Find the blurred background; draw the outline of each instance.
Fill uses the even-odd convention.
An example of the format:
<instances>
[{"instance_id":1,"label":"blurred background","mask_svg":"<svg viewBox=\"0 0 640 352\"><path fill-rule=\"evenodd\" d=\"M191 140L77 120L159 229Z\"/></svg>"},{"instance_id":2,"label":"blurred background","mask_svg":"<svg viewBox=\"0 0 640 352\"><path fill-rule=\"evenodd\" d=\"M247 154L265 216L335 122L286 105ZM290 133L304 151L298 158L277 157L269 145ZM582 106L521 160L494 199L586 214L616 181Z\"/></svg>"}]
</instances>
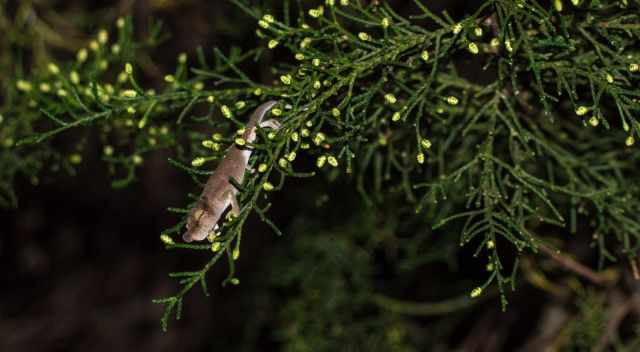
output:
<instances>
[{"instance_id":1,"label":"blurred background","mask_svg":"<svg viewBox=\"0 0 640 352\"><path fill-rule=\"evenodd\" d=\"M273 194L271 217L286 234L280 238L254 217L246 226L238 267L240 286L219 287L227 272L222 264L209 275L211 298L195 288L186 298L182 320L170 322L168 331L163 334L159 323L164 307L150 303L151 299L171 295L178 287L166 273L198 269L207 258L206 254L165 251L157 236L179 220L165 208L185 206L187 192L198 193L198 187L183 173L167 165L168 153L157 153L147 159L133 186L113 191L106 167L100 163L98 144L75 176L45 175L36 187L23 178L16 181L19 208L0 211L0 351L336 351L488 351L524 349L535 352L552 343L562 327L573 341L566 350L589 350L604 322L605 296L586 287L576 296L561 292L555 296L525 283L511 294L508 311L502 314L496 293L488 292L483 299L470 303L466 298L470 289L487 277L482 262L472 259L472 248L457 247L458 234L435 238L427 230L429 222L412 220L412 210L396 211L392 199L382 207L366 207L349 178L289 179L284 191ZM0 19L0 57L6 65L21 48L30 54L22 59L29 65L50 60L72 58L98 28L111 26L118 17L131 15L141 38L149 28L150 18L162 20L169 38L150 54L145 67L145 86L159 85L165 73L173 71L179 52L193 54L198 46L228 50L232 46L249 49L262 44L255 34L255 21L228 1L180 0L155 0L87 1L73 0L3 1ZM475 10L478 1L428 1L432 11L447 10L456 19ZM244 69L259 81L270 81L270 62L288 60L276 55ZM379 294L412 302L445 302L440 306L416 306L386 302ZM416 11L410 1L391 1L399 14ZM588 253L588 238L577 236L572 245L580 253ZM282 1L253 2L279 13ZM536 274L531 258L523 257L525 273ZM3 72L2 84L8 84L10 72ZM302 169L313 167L312 161L302 161ZM636 331L630 327L624 333L632 336ZM471 63L466 70L479 72Z\"/></svg>"}]
</instances>

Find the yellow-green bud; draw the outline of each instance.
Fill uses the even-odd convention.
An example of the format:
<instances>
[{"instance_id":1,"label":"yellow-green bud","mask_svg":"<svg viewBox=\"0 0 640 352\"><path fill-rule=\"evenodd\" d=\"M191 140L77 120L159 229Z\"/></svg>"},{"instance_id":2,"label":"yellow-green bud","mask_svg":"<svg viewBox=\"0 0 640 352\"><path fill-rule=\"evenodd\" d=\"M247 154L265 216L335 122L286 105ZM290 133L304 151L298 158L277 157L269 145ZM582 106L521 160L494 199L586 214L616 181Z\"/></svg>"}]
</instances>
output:
<instances>
[{"instance_id":1,"label":"yellow-green bud","mask_svg":"<svg viewBox=\"0 0 640 352\"><path fill-rule=\"evenodd\" d=\"M292 82L292 76L288 74L286 75L279 76L282 83L286 85L290 85Z\"/></svg>"},{"instance_id":2,"label":"yellow-green bud","mask_svg":"<svg viewBox=\"0 0 640 352\"><path fill-rule=\"evenodd\" d=\"M300 48L304 48L303 49L307 47L311 44L312 40L311 38L307 37L303 39L300 44Z\"/></svg>"},{"instance_id":3,"label":"yellow-green bud","mask_svg":"<svg viewBox=\"0 0 640 352\"><path fill-rule=\"evenodd\" d=\"M390 104L395 104L397 102L397 98L393 94L389 93L387 95L386 93L384 97L386 101L386 102Z\"/></svg>"},{"instance_id":4,"label":"yellow-green bud","mask_svg":"<svg viewBox=\"0 0 640 352\"><path fill-rule=\"evenodd\" d=\"M133 163L136 165L140 165L142 164L144 160L141 156L136 154L132 158Z\"/></svg>"},{"instance_id":5,"label":"yellow-green bud","mask_svg":"<svg viewBox=\"0 0 640 352\"><path fill-rule=\"evenodd\" d=\"M17 89L22 91L27 92L32 90L32 85L30 82L23 80L18 80L16 83L16 85ZM47 85L48 87L48 84Z\"/></svg>"},{"instance_id":6,"label":"yellow-green bud","mask_svg":"<svg viewBox=\"0 0 640 352\"><path fill-rule=\"evenodd\" d=\"M428 51L427 50L423 50L421 53L421 59L426 62L427 61L428 61L430 56Z\"/></svg>"},{"instance_id":7,"label":"yellow-green bud","mask_svg":"<svg viewBox=\"0 0 640 352\"><path fill-rule=\"evenodd\" d=\"M168 235L166 234L162 234L160 237L161 241L167 245L174 245L175 243L173 239Z\"/></svg>"},{"instance_id":8,"label":"yellow-green bud","mask_svg":"<svg viewBox=\"0 0 640 352\"><path fill-rule=\"evenodd\" d=\"M80 164L82 161L82 156L79 154L73 154L69 156L69 161L73 164Z\"/></svg>"},{"instance_id":9,"label":"yellow-green bud","mask_svg":"<svg viewBox=\"0 0 640 352\"><path fill-rule=\"evenodd\" d=\"M51 74L56 75L60 73L59 67L55 64L53 63L49 63L48 66L48 70Z\"/></svg>"},{"instance_id":10,"label":"yellow-green bud","mask_svg":"<svg viewBox=\"0 0 640 352\"><path fill-rule=\"evenodd\" d=\"M78 84L80 80L79 75L76 71L71 71L70 74L70 80L72 83L77 85Z\"/></svg>"},{"instance_id":11,"label":"yellow-green bud","mask_svg":"<svg viewBox=\"0 0 640 352\"><path fill-rule=\"evenodd\" d=\"M77 52L76 57L77 61L81 63L85 62L88 56L88 53L87 49L83 48Z\"/></svg>"},{"instance_id":12,"label":"yellow-green bud","mask_svg":"<svg viewBox=\"0 0 640 352\"><path fill-rule=\"evenodd\" d=\"M316 165L318 168L322 168L325 164L327 159L325 155L318 157L316 161Z\"/></svg>"},{"instance_id":13,"label":"yellow-green bud","mask_svg":"<svg viewBox=\"0 0 640 352\"><path fill-rule=\"evenodd\" d=\"M358 35L358 38L363 41L368 41L372 38L368 34L364 32L360 32Z\"/></svg>"},{"instance_id":14,"label":"yellow-green bud","mask_svg":"<svg viewBox=\"0 0 640 352\"><path fill-rule=\"evenodd\" d=\"M205 159L201 157L196 157L198 158L193 159L191 163L191 164L193 167L197 167L201 166L205 163Z\"/></svg>"},{"instance_id":15,"label":"yellow-green bud","mask_svg":"<svg viewBox=\"0 0 640 352\"><path fill-rule=\"evenodd\" d=\"M480 287L477 287L471 291L470 296L471 298L475 298L481 295L483 291L484 290Z\"/></svg>"},{"instance_id":16,"label":"yellow-green bud","mask_svg":"<svg viewBox=\"0 0 640 352\"><path fill-rule=\"evenodd\" d=\"M265 21L269 23L273 23L275 20L275 18L270 14L266 14L261 18Z\"/></svg>"},{"instance_id":17,"label":"yellow-green bud","mask_svg":"<svg viewBox=\"0 0 640 352\"><path fill-rule=\"evenodd\" d=\"M230 108L226 105L222 105L221 108L221 112L225 118L230 118L232 117L232 113Z\"/></svg>"},{"instance_id":18,"label":"yellow-green bud","mask_svg":"<svg viewBox=\"0 0 640 352\"><path fill-rule=\"evenodd\" d=\"M556 11L561 12L563 11L563 4L562 0L554 0L554 6L556 10Z\"/></svg>"},{"instance_id":19,"label":"yellow-green bud","mask_svg":"<svg viewBox=\"0 0 640 352\"><path fill-rule=\"evenodd\" d=\"M128 89L130 90L125 90L121 92L121 95L126 98L134 98L137 96L137 92L134 90Z\"/></svg>"},{"instance_id":20,"label":"yellow-green bud","mask_svg":"<svg viewBox=\"0 0 640 352\"><path fill-rule=\"evenodd\" d=\"M470 52L475 55L479 53L479 49L476 43L472 42L470 44L469 42L468 48L469 52Z\"/></svg>"},{"instance_id":21,"label":"yellow-green bud","mask_svg":"<svg viewBox=\"0 0 640 352\"><path fill-rule=\"evenodd\" d=\"M105 145L102 151L105 154L103 155L109 156L113 155L113 147L109 145Z\"/></svg>"},{"instance_id":22,"label":"yellow-green bud","mask_svg":"<svg viewBox=\"0 0 640 352\"><path fill-rule=\"evenodd\" d=\"M181 64L185 64L187 61L187 54L183 52L184 53L180 53L178 57L178 62Z\"/></svg>"},{"instance_id":23,"label":"yellow-green bud","mask_svg":"<svg viewBox=\"0 0 640 352\"><path fill-rule=\"evenodd\" d=\"M262 187L263 187L264 190L268 192L273 190L274 189L274 185L269 182L265 182Z\"/></svg>"},{"instance_id":24,"label":"yellow-green bud","mask_svg":"<svg viewBox=\"0 0 640 352\"><path fill-rule=\"evenodd\" d=\"M314 144L319 145L326 139L326 137L322 132L318 132L315 136L313 140Z\"/></svg>"},{"instance_id":25,"label":"yellow-green bud","mask_svg":"<svg viewBox=\"0 0 640 352\"><path fill-rule=\"evenodd\" d=\"M324 11L324 7L323 6L319 6L319 7L314 9L310 9L308 12L311 17L317 18L323 15Z\"/></svg>"},{"instance_id":26,"label":"yellow-green bud","mask_svg":"<svg viewBox=\"0 0 640 352\"><path fill-rule=\"evenodd\" d=\"M578 116L582 116L586 114L589 110L587 107L583 106L579 106L575 111L575 112Z\"/></svg>"},{"instance_id":27,"label":"yellow-green bud","mask_svg":"<svg viewBox=\"0 0 640 352\"><path fill-rule=\"evenodd\" d=\"M626 146L630 147L634 145L635 143L635 138L631 135L627 137L625 141Z\"/></svg>"},{"instance_id":28,"label":"yellow-green bud","mask_svg":"<svg viewBox=\"0 0 640 352\"><path fill-rule=\"evenodd\" d=\"M508 52L512 52L513 50L513 48L510 40L506 40L505 43L505 47Z\"/></svg>"},{"instance_id":29,"label":"yellow-green bud","mask_svg":"<svg viewBox=\"0 0 640 352\"><path fill-rule=\"evenodd\" d=\"M98 41L99 43L104 45L108 40L108 32L105 30L103 29L99 31L98 36Z\"/></svg>"},{"instance_id":30,"label":"yellow-green bud","mask_svg":"<svg viewBox=\"0 0 640 352\"><path fill-rule=\"evenodd\" d=\"M614 77L610 74L608 72L605 76L606 79L609 84L610 82L610 84L614 82Z\"/></svg>"}]
</instances>

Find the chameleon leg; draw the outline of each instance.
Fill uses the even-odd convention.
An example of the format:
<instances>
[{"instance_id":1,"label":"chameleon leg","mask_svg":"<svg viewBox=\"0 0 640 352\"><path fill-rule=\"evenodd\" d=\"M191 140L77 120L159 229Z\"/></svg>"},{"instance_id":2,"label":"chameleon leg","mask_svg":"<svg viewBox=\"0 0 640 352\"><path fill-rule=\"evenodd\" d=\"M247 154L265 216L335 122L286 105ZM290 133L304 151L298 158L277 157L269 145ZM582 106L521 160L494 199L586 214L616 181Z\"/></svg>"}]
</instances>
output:
<instances>
[{"instance_id":1,"label":"chameleon leg","mask_svg":"<svg viewBox=\"0 0 640 352\"><path fill-rule=\"evenodd\" d=\"M236 216L238 216L240 213L240 206L235 193L233 190L229 196L231 201L231 212Z\"/></svg>"},{"instance_id":2,"label":"chameleon leg","mask_svg":"<svg viewBox=\"0 0 640 352\"><path fill-rule=\"evenodd\" d=\"M240 208L239 203L236 196L236 192L234 190L230 190L224 193L226 193L225 197L226 196L229 201L231 205L231 208L230 213L236 216L240 215Z\"/></svg>"},{"instance_id":3,"label":"chameleon leg","mask_svg":"<svg viewBox=\"0 0 640 352\"><path fill-rule=\"evenodd\" d=\"M281 127L281 123L278 121L274 119L268 119L270 120L266 120L260 123L260 127L263 128L267 127L273 129L277 130L278 129Z\"/></svg>"}]
</instances>

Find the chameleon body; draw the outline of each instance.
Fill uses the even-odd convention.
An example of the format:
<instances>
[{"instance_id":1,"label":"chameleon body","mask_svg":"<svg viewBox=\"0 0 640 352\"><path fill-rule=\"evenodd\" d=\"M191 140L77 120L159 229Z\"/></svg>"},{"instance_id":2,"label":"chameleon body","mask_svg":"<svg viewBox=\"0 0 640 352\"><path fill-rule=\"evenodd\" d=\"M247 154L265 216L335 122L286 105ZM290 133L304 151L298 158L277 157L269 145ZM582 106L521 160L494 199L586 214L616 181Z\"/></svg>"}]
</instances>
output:
<instances>
[{"instance_id":1,"label":"chameleon body","mask_svg":"<svg viewBox=\"0 0 640 352\"><path fill-rule=\"evenodd\" d=\"M206 238L210 232L218 227L218 222L225 211L230 206L233 213L237 215L241 211L236 197L238 191L229 180L233 178L238 184L242 184L244 175L248 168L248 162L252 151L248 149L240 149L234 144L228 148L224 157L208 180L198 201L190 212L186 222L186 231L182 237L185 242L200 241ZM277 103L273 101L268 101L255 109L246 126L242 137L246 142L251 143L255 140L257 126L264 127L279 128L279 123L274 120L263 121L264 115Z\"/></svg>"}]
</instances>

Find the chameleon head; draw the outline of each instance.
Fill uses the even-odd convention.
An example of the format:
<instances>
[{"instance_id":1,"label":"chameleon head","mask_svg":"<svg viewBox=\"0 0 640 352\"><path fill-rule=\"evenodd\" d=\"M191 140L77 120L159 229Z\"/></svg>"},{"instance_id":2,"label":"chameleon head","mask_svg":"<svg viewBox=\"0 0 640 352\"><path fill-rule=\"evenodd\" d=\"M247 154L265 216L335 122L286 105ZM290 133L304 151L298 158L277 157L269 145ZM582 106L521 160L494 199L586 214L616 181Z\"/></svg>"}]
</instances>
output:
<instances>
[{"instance_id":1,"label":"chameleon head","mask_svg":"<svg viewBox=\"0 0 640 352\"><path fill-rule=\"evenodd\" d=\"M193 209L187 219L186 226L187 230L182 237L185 242L199 241L204 240L215 226L221 214L216 214L207 210L200 206L198 206Z\"/></svg>"}]
</instances>

